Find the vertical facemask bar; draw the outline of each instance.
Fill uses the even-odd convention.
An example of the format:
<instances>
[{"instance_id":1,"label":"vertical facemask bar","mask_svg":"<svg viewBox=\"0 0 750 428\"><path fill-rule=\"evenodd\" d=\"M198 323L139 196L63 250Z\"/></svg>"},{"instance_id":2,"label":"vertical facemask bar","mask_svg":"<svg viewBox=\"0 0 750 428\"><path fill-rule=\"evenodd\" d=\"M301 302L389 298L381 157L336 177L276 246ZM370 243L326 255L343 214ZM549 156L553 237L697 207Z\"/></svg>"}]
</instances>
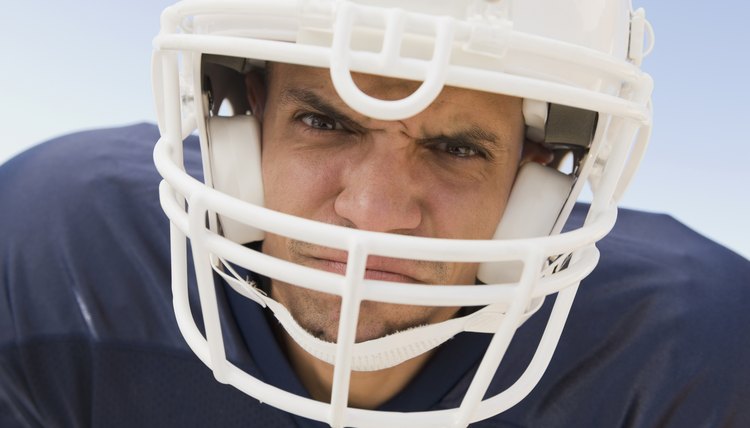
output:
<instances>
[{"instance_id":1,"label":"vertical facemask bar","mask_svg":"<svg viewBox=\"0 0 750 428\"><path fill-rule=\"evenodd\" d=\"M164 129L166 121L165 122L164 106L165 102L164 97L164 88L163 83L164 79L163 62L163 51L155 50L152 52L151 65L151 81L154 98L155 111L157 118L157 123L160 135L164 135L166 131Z\"/></svg>"},{"instance_id":2,"label":"vertical facemask bar","mask_svg":"<svg viewBox=\"0 0 750 428\"><path fill-rule=\"evenodd\" d=\"M205 242L210 232L206 228L206 216L208 212L208 204L200 191L192 195L189 200L189 207L188 218L192 250L201 304L205 334L209 349L209 358L215 378L222 383L228 383L227 368L228 364L225 353L214 280L210 262L210 258Z\"/></svg>"},{"instance_id":3,"label":"vertical facemask bar","mask_svg":"<svg viewBox=\"0 0 750 428\"><path fill-rule=\"evenodd\" d=\"M178 314L178 322L182 331L191 347L206 364L211 368L211 362L208 358L209 349L205 340L202 334L196 326L188 304L187 274L187 255L186 236L188 228L183 195L189 196L190 193L193 193L192 189L187 190L185 186L179 185L175 186L176 191L169 185L164 184L165 189L164 191L169 197L169 203L173 206L172 211L177 211L181 214L178 219L180 223L173 222L171 226L173 263L172 265L173 279L173 290L177 290L176 284L182 280L183 284L179 289L180 296L176 291L173 300L176 309L179 300L183 306ZM559 293L550 320L551 324L554 318L559 326L559 330L555 325L548 324L547 328L542 339L543 347L541 344L539 349L533 358L532 362L522 376L522 378L508 390L497 396L480 403L477 411L479 416L475 415L471 416L472 420L482 419L488 415L485 404L493 403L498 404L506 409L522 399L525 394L531 389L543 372L551 356L551 352L545 354L545 349L549 348L549 343L553 342L552 350L558 338L570 306L568 302L575 294L575 290L565 289ZM607 202L594 206L598 207L595 214L609 214L615 210L611 203L618 200L630 177L629 171L634 168L635 159L639 154L636 144L632 149L625 150L625 156L630 152L629 157L623 156L622 162L626 164L619 169L624 175L611 186L602 183L602 188L613 189L612 193L600 200ZM347 60L351 59L352 63L344 62L347 72L346 76L351 82L351 75L349 71L349 66L360 71L363 64L371 65L378 64L378 59L385 60L389 58L392 60L400 60L397 55L381 55L365 53L362 56L356 53L341 57ZM162 132L165 137L165 142L169 141L169 156L163 155L163 159L174 157L178 160L177 164L183 169L182 156L182 139L175 139L177 133L172 132L170 138L166 138L167 134ZM344 400L340 400L338 405L339 411L337 411L338 419L341 423L350 423L353 419L345 419L348 417L359 412L361 410L348 408L346 400L346 394L343 394ZM386 39L384 42L383 53L393 52L392 46L399 46L398 39L400 38L393 32L387 32ZM354 325L349 324L350 334L356 334L356 322L359 310L360 298L348 300L351 308L351 302L356 302L356 309L354 312ZM334 413L330 410L334 406L330 406L326 411L315 412L318 416L317 420L334 420L328 416ZM356 289L355 294L364 292L355 287L363 287L362 281L356 282L356 278L362 278L358 275L353 275L354 281L353 285ZM341 351L341 355L345 357L337 356L337 361L341 360L343 362L349 361L346 352ZM346 381L342 383L348 389L349 377L349 370L342 370L342 373L346 373ZM214 360L213 363L217 365L224 362L229 370L232 366L227 360L222 361ZM403 19L397 22L392 21L399 25L394 24L393 28L403 28ZM285 397L277 399L277 404L283 401L285 405L289 401L293 401ZM208 257L202 257L201 264L209 263ZM538 355L544 354L541 359L545 361L540 367ZM201 277L201 282L213 284L213 278L209 281L204 281L205 278ZM559 317L555 314L565 313L561 323ZM201 237L202 242L213 245L213 239L204 242ZM352 340L339 341L339 342L348 344L354 341ZM176 21L177 12L170 14L173 15L172 20ZM362 259L363 267L366 260L366 256L362 254ZM352 35L344 40L346 43L350 43ZM187 322L188 326L188 333L182 326ZM313 403L309 399L311 407L318 404L323 404L318 402ZM596 251L593 246L586 249L586 254L589 250ZM641 132L647 134L643 128L633 132ZM532 380L530 385L529 379L533 379L538 372L537 380ZM177 123L175 120L161 121L162 122ZM575 261L580 254L576 252L573 259ZM347 48L341 52L348 53L348 45L343 47ZM617 132L612 135L624 135L623 132ZM619 170L615 168L606 170L609 172ZM616 160L614 154L608 160ZM548 331L550 336L554 336L554 340L548 338ZM160 110L158 113L163 117L164 113ZM567 305L567 309L557 309ZM411 30L411 21L407 25ZM604 162L602 166L606 167L608 163ZM261 395L253 393L252 395L260 397ZM342 296L342 307L344 304L344 299ZM343 307L341 319L345 319L343 315ZM176 23L172 23L171 27L176 26ZM324 65L323 60L318 65ZM637 139L641 140L640 133ZM205 221L205 212L202 219ZM295 410L291 413L300 413ZM175 216L170 216L170 218L178 218ZM488 416L493 415L498 412L494 412ZM440 44L435 44L436 49ZM586 223L591 223L590 218ZM210 196L208 193L202 196ZM598 218L594 214L593 219ZM184 123L188 121L183 118ZM214 235L207 235L212 238ZM163 23L167 20L163 18ZM641 122L639 126L644 126ZM348 318L350 322L353 318ZM527 391L520 393L517 391ZM306 417L313 414L311 412ZM182 136L186 135L183 131ZM165 143L164 148L168 147ZM392 24L386 24L387 27ZM175 57L184 59L184 57ZM650 132L650 123L648 129ZM162 151L166 153L167 149ZM205 245L204 249L209 247ZM337 388L334 384L334 390ZM512 401L512 404L506 405ZM361 9L357 6L357 10ZM159 70L158 74L162 74ZM302 412L303 416L306 412ZM180 319L183 320L181 324Z\"/></svg>"},{"instance_id":4,"label":"vertical facemask bar","mask_svg":"<svg viewBox=\"0 0 750 428\"><path fill-rule=\"evenodd\" d=\"M355 341L359 314L363 291L367 257L364 244L355 240L350 247L347 260L347 267L341 301L341 305L334 371L333 383L331 395L331 414L330 425L335 428L344 426L344 413L347 408L351 373L351 359L353 346Z\"/></svg>"},{"instance_id":5,"label":"vertical facemask bar","mask_svg":"<svg viewBox=\"0 0 750 428\"><path fill-rule=\"evenodd\" d=\"M182 125L181 110L180 106L177 102L180 98L179 82L171 77L179 74L179 68L177 54L176 52L162 52L160 54L162 61L160 61L162 78L159 83L163 89L163 114L164 124L162 132L169 148L170 154L175 164L184 167L182 140Z\"/></svg>"},{"instance_id":6,"label":"vertical facemask bar","mask_svg":"<svg viewBox=\"0 0 750 428\"><path fill-rule=\"evenodd\" d=\"M154 158L157 167L162 166L167 157L171 158L172 164L184 171L183 148L183 136L189 132L195 123L182 123L182 115L179 92L179 81L173 77L179 75L178 53L169 51L155 51L152 58L152 76L156 101L156 107L159 117L161 138L156 147ZM205 341L199 331L190 311L187 275L187 236L173 220L170 224L170 240L173 304L178 327L192 350L205 364L209 364L209 356ZM173 188L165 180L160 183L159 192L163 208L172 212L170 217L181 216L186 219L184 195Z\"/></svg>"},{"instance_id":7,"label":"vertical facemask bar","mask_svg":"<svg viewBox=\"0 0 750 428\"><path fill-rule=\"evenodd\" d=\"M209 365L209 357L204 339L197 327L191 312L189 303L187 273L188 269L187 260L187 241L186 236L180 229L176 221L170 221L170 230L171 272L172 272L171 285L173 297L173 306L177 323L181 333L192 350L204 364ZM159 188L160 196L164 210L172 217L181 215L185 217L184 204L179 204L174 195L174 190L168 185L166 181L162 181Z\"/></svg>"},{"instance_id":8,"label":"vertical facemask bar","mask_svg":"<svg viewBox=\"0 0 750 428\"><path fill-rule=\"evenodd\" d=\"M387 101L374 98L361 91L352 80L350 67L352 28L357 20L358 7L342 1L338 6L334 28L330 69L333 84L341 99L354 110L371 117L383 120L396 120L412 117L429 106L437 97L441 91L445 82L455 27L455 23L451 18L445 17L437 18L435 25L435 43L432 60L425 70L425 79L416 91L407 97L399 100ZM395 10L386 15L385 36L380 64L381 68L398 64L400 52L400 40L403 35L405 17L403 12Z\"/></svg>"},{"instance_id":9,"label":"vertical facemask bar","mask_svg":"<svg viewBox=\"0 0 750 428\"><path fill-rule=\"evenodd\" d=\"M652 128L649 124L648 126L644 126L639 129L636 143L630 152L627 163L623 172L623 175L619 181L613 197L615 201L619 201L628 187L639 166L647 148L650 138Z\"/></svg>"},{"instance_id":10,"label":"vertical facemask bar","mask_svg":"<svg viewBox=\"0 0 750 428\"><path fill-rule=\"evenodd\" d=\"M612 123L610 125L611 130L606 137L608 138L607 144L611 144L610 152L603 155L607 156L605 165L601 175L602 179L597 185L596 192L592 201L591 207L585 221L587 223L600 214L616 204L614 197L621 175L626 163L629 151L632 146L632 142L638 129L641 125L631 119L613 118ZM617 141L627 142L629 143L612 144Z\"/></svg>"},{"instance_id":11,"label":"vertical facemask bar","mask_svg":"<svg viewBox=\"0 0 750 428\"><path fill-rule=\"evenodd\" d=\"M516 295L511 306L506 313L506 317L495 332L491 341L467 391L461 404L457 419L453 425L455 427L466 427L469 423L487 390L519 325L530 300L533 287L539 276L540 267L544 263L545 255L538 249L529 246L526 251L527 255L519 283L515 291Z\"/></svg>"},{"instance_id":12,"label":"vertical facemask bar","mask_svg":"<svg viewBox=\"0 0 750 428\"><path fill-rule=\"evenodd\" d=\"M180 99L179 81L173 77L179 75L178 53L169 51L155 51L153 56L154 80L155 92L160 93L157 97L157 109L160 113L160 131L166 144L174 165L184 168L184 160L181 133L181 106L175 101ZM170 242L172 258L172 279L173 307L189 307L187 284L187 238L174 223L170 223ZM197 330L192 319L192 314L180 311L181 316L177 316L181 330L191 331L190 337L195 337L193 330ZM185 209L185 198L173 189L169 188L169 198L174 200L183 214ZM199 341L194 341L189 345L203 361L208 361L206 353L198 346Z\"/></svg>"},{"instance_id":13,"label":"vertical facemask bar","mask_svg":"<svg viewBox=\"0 0 750 428\"><path fill-rule=\"evenodd\" d=\"M538 347L527 368L518 380L511 386L499 394L484 401L474 416L474 420L484 420L509 409L525 398L538 383L547 368L556 348L578 288L579 282L560 291L557 295L554 305Z\"/></svg>"}]
</instances>

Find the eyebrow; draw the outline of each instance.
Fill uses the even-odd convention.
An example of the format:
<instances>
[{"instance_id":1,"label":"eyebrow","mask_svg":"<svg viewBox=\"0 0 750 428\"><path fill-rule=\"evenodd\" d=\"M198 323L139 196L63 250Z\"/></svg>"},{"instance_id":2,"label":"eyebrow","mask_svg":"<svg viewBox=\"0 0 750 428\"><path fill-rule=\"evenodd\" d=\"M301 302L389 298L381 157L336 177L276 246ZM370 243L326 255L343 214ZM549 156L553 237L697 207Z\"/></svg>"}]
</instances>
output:
<instances>
[{"instance_id":1,"label":"eyebrow","mask_svg":"<svg viewBox=\"0 0 750 428\"><path fill-rule=\"evenodd\" d=\"M454 137L473 141L482 140L497 144L498 138L496 134L492 132L480 127L477 125L472 124L470 127L457 133L453 134Z\"/></svg>"},{"instance_id":2,"label":"eyebrow","mask_svg":"<svg viewBox=\"0 0 750 428\"><path fill-rule=\"evenodd\" d=\"M418 138L417 141L427 141L446 140L478 146L484 150L490 160L495 158L499 153L507 152L508 148L498 143L500 140L496 134L475 124L470 125L455 132L446 132L435 135ZM357 131L363 131L367 129L348 116L332 106L316 93L310 90L302 88L289 88L282 92L281 97L282 103L291 103L313 109L341 123L350 129Z\"/></svg>"},{"instance_id":3,"label":"eyebrow","mask_svg":"<svg viewBox=\"0 0 750 428\"><path fill-rule=\"evenodd\" d=\"M464 129L462 129L456 132L450 132L444 135L449 138L461 141L468 142L475 144L482 145L481 142L487 142L499 148L498 139L497 135L475 124L472 124Z\"/></svg>"},{"instance_id":4,"label":"eyebrow","mask_svg":"<svg viewBox=\"0 0 750 428\"><path fill-rule=\"evenodd\" d=\"M350 129L357 131L362 131L366 129L354 120L331 105L318 95L312 91L300 88L290 88L283 91L281 97L282 103L291 103L313 109L343 124Z\"/></svg>"}]
</instances>

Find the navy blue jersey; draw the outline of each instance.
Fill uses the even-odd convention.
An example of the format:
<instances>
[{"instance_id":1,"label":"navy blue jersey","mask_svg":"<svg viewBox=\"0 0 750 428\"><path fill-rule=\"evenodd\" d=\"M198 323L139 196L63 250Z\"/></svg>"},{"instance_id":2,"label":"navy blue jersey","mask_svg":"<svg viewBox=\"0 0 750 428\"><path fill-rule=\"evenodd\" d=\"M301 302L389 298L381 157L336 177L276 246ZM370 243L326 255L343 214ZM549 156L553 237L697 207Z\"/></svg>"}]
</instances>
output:
<instances>
[{"instance_id":1,"label":"navy blue jersey","mask_svg":"<svg viewBox=\"0 0 750 428\"><path fill-rule=\"evenodd\" d=\"M159 133L154 125L143 125L80 133L53 140L23 153L0 167L0 427L175 426L320 427L325 425L281 412L213 379L212 373L190 351L178 331L171 303L168 222L159 205L157 187L160 180L150 154ZM556 352L545 375L531 394L507 412L473 426L514 427L749 427L750 418L750 262L699 235L668 216L621 210L615 230L599 244L602 262L582 284ZM228 352L235 364L263 380L303 396L307 394L276 341L264 310L225 287L219 297ZM405 411L452 407L460 403L488 339L486 335L462 333L442 346L419 375L383 409ZM552 304L551 300L518 331L490 388L497 393L512 383L521 374L534 350ZM190 139L184 152L188 171L201 175L197 139ZM580 223L586 207L575 208L570 224ZM191 288L191 301L197 302L196 290Z\"/></svg>"}]
</instances>

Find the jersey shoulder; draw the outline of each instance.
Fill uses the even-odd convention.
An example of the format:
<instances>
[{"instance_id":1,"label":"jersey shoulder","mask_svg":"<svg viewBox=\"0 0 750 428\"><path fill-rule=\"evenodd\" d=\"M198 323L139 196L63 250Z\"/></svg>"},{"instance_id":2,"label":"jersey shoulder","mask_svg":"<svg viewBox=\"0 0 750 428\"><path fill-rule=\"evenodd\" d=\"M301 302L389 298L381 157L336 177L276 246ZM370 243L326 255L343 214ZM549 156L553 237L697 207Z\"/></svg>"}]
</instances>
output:
<instances>
[{"instance_id":1,"label":"jersey shoulder","mask_svg":"<svg viewBox=\"0 0 750 428\"><path fill-rule=\"evenodd\" d=\"M612 232L597 244L601 254L600 262L590 276L582 282L554 359L543 382L547 395L541 402L565 407L571 414L583 414L602 427L614 421L626 421L625 426L749 426L750 412L746 405L750 398L750 333L746 327L750 322L747 305L750 300L750 261L699 234L670 216L622 209ZM603 389L619 400L595 400Z\"/></svg>"},{"instance_id":2,"label":"jersey shoulder","mask_svg":"<svg viewBox=\"0 0 750 428\"><path fill-rule=\"evenodd\" d=\"M626 209L619 209L617 222L611 232L596 244L602 255L594 274L598 280L622 278L633 279L632 275L641 273L637 282L663 285L667 283L687 287L691 285L703 287L715 285L713 291L728 290L732 292L746 288L749 278L750 262L736 253L696 232L670 215ZM585 216L587 206L579 204L572 214L570 223L573 228L580 224Z\"/></svg>"},{"instance_id":3,"label":"jersey shoulder","mask_svg":"<svg viewBox=\"0 0 750 428\"><path fill-rule=\"evenodd\" d=\"M78 333L106 337L109 330L114 336L139 337L171 321L169 314L169 254L168 221L160 209L158 197L159 176L153 164L152 149L160 134L154 125L140 124L118 128L86 131L57 138L33 147L0 166L0 273L0 287L4 292L0 301L0 326L0 339L21 341L36 336ZM143 314L155 312L164 316L139 318L125 312L134 308ZM185 152L192 165L198 165L197 153ZM153 305L166 306L156 312Z\"/></svg>"},{"instance_id":4,"label":"jersey shoulder","mask_svg":"<svg viewBox=\"0 0 750 428\"><path fill-rule=\"evenodd\" d=\"M291 427L290 416L250 398L237 389L216 382L212 374L188 348L177 327L172 306L170 279L169 223L159 205L158 188L161 179L154 166L151 151L160 134L154 125L141 124L127 127L89 131L64 136L36 146L0 167L0 360L0 426L245 426L249 420L268 427ZM197 139L191 137L186 141L184 154L188 171L194 176L201 176Z\"/></svg>"},{"instance_id":5,"label":"jersey shoulder","mask_svg":"<svg viewBox=\"0 0 750 428\"><path fill-rule=\"evenodd\" d=\"M600 242L601 260L596 272L598 278L625 276L627 280L679 293L694 306L704 306L709 302L736 301L738 296L746 295L750 290L750 261L721 245L698 233L669 215L622 209L619 214L617 223L611 233Z\"/></svg>"}]
</instances>

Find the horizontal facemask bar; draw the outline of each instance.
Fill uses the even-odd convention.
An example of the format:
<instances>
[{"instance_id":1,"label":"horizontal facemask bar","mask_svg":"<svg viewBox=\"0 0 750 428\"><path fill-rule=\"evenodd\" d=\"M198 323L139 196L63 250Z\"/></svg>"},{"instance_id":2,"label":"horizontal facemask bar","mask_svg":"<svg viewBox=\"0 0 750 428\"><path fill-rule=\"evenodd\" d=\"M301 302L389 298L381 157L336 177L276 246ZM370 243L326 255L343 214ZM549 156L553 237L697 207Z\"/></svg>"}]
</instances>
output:
<instances>
[{"instance_id":1,"label":"horizontal facemask bar","mask_svg":"<svg viewBox=\"0 0 750 428\"><path fill-rule=\"evenodd\" d=\"M405 236L357 230L301 218L247 203L213 190L204 192L204 183L183 174L182 170L168 162L171 150L165 139L160 139L155 150L159 171L175 191L189 200L197 193L202 193L201 198L207 198L221 208L221 214L259 229L280 235L301 237L307 242L340 250L348 250L348 240L353 232L360 241L367 242L370 255L387 256L408 259L412 259L415 253L420 254L419 259L433 261L453 260L459 262L476 262L516 260L518 254L528 252L528 247L541 248L543 253L552 256L566 252L566 248L587 246L594 243L610 230L616 217L616 210L611 210L598 214L591 224L593 233L568 232L557 236L503 241L447 239ZM448 250L435 250L442 246Z\"/></svg>"},{"instance_id":2,"label":"horizontal facemask bar","mask_svg":"<svg viewBox=\"0 0 750 428\"><path fill-rule=\"evenodd\" d=\"M167 9L162 16L161 32L158 38L157 47L169 50L169 45L180 38L171 38L186 33L193 34L210 33L214 36L235 35L239 37L300 42L298 33L306 31L332 32L337 21L348 22L354 31L358 29L379 32L388 31L389 39L380 41L381 63L389 63L391 52L396 55L399 41L411 36L430 38L435 37L437 16L361 5L344 4L334 7L332 3L321 2L322 8L316 9L301 7L299 1L279 1L273 2L232 1L226 2L198 2L180 3ZM453 41L471 52L497 57L505 56L509 50L515 50L538 56L543 56L569 63L576 63L634 85L644 76L638 68L595 49L558 41L513 29L512 22L500 17L493 17L491 21L454 19ZM223 10L220 15L215 10Z\"/></svg>"},{"instance_id":3,"label":"horizontal facemask bar","mask_svg":"<svg viewBox=\"0 0 750 428\"><path fill-rule=\"evenodd\" d=\"M392 426L431 427L444 426L446 420L451 420L468 422L481 420L510 408L523 398L536 383L549 363L575 294L577 283L561 291L558 295L539 346L539 351L535 353L526 370L512 386L495 396L482 400L486 386L480 379L494 372L501 356L492 345L484 358L478 373L461 407L447 410L411 413L371 411L348 407L344 400L334 400L329 404L293 395L250 376L222 357L223 352L216 354L216 349L224 347L220 335L213 334L214 340L219 338L219 343L209 347L209 341L203 337L192 318L187 301L186 252L186 236L172 223L172 249L177 258L173 260L173 289L177 319L184 336L193 350L214 372L218 380L225 383L230 383L250 396L263 397L263 401L275 407L313 419L331 422L331 412L337 412L339 421L345 422L347 426L369 427ZM160 190L166 199L172 199L175 193L163 182ZM178 202L175 208L181 211Z\"/></svg>"},{"instance_id":4,"label":"horizontal facemask bar","mask_svg":"<svg viewBox=\"0 0 750 428\"><path fill-rule=\"evenodd\" d=\"M257 214L222 211L220 214L235 218L265 219L252 225L258 227L266 223L273 224L267 231L287 236L323 238L310 241L320 245L349 252L353 241L361 237L359 244L367 246L367 255L396 256L408 260L481 262L494 261L522 261L536 263L540 271L546 259L563 253L565 249L588 247L594 252L584 252L586 263L573 264L541 280L534 297L550 294L559 290L565 282L579 280L590 273L592 258L596 256L592 244L598 238L577 230L546 238L554 241L540 253L534 244L546 240L542 238L501 241L460 240L412 237L363 231L297 218L235 200L241 209L260 210ZM193 226L203 230L191 230L186 212L179 206L168 184L163 182L160 189L163 207L174 224L187 236L201 236L209 250L216 255L260 274L327 293L341 295L343 276L277 259L235 243L205 228L205 216L209 199L202 198L190 198L190 210L195 218ZM506 285L482 285L473 296L458 297L467 285L450 285L430 286L371 280L364 280L372 292L364 295L364 299L396 303L408 303L414 299L425 300L426 305L447 305L474 306L511 298ZM614 222L617 213L612 210L591 226L598 226L602 233L606 233ZM216 197L229 198L216 191L205 189ZM277 222L273 218L285 218L291 223ZM309 234L309 230L321 230ZM198 207L203 204L203 211Z\"/></svg>"},{"instance_id":5,"label":"horizontal facemask bar","mask_svg":"<svg viewBox=\"0 0 750 428\"><path fill-rule=\"evenodd\" d=\"M167 159L181 165L181 141L195 125L192 121L179 130L179 115L173 104L179 91L166 87L170 106L160 106L160 119L167 113L172 120L169 130L162 124L164 138L155 149L155 162L166 181L161 187L163 207L172 221L173 252L179 254L173 264L175 304L180 328L197 355L211 367L219 380L231 383L245 392L283 410L336 425L377 426L444 426L448 420L461 425L488 417L508 408L524 397L537 381L549 361L577 287L576 279L589 273L599 255L593 244L613 226L616 215L612 194L617 182L602 184L607 189L589 214L585 233L569 232L541 240L471 241L408 237L404 240L394 239L393 235L347 230L337 232L336 227L315 222L297 224L298 229L289 229L283 216L258 206L218 196L188 176L178 176L181 170ZM221 337L215 334L206 339L199 333L190 314L185 290L180 289L184 277L179 260L185 256L185 240L188 235L202 246L199 258L208 264L208 251L232 257L239 255L241 264L266 265L269 259L252 259L260 253L249 255L248 250L206 229L205 221L209 205L212 212L238 220L268 217L268 222L252 220L252 226L278 234L304 235L304 229L319 229L320 235L310 235L310 242L352 253L352 273L346 276L332 274L340 282L328 288L354 286L358 295L345 297L345 311L352 311L366 298L396 303L402 287L413 298L422 299L439 287L445 287L432 302L436 304L464 290L467 286L423 286L362 280L362 265L369 254L393 256L393 248L403 248L403 258L412 259L415 253L430 260L446 260L446 251L435 251L436 244L457 249L459 261L478 262L501 260L524 260L527 274L517 283L476 287L491 290L481 299L502 299L510 297L509 289L521 289L528 293L538 293L529 285L552 292L560 290L539 351L520 380L506 391L481 402L486 388L482 379L491 379L514 328L508 328L487 355L461 407L457 409L407 414L367 411L348 407L346 401L349 368L345 350L339 351L331 405L286 394L244 373L216 353ZM506 73L487 70L470 70L458 64L449 64L443 84L492 91L553 102L608 114L623 116L638 124L650 124L650 108L644 101L650 92L650 79L628 64L590 50L562 43L558 44L512 31L503 36L513 37L513 45L535 56L550 57L552 63L567 64L578 61L605 73L610 81L616 81L617 92L578 87L560 78L514 75L512 68L523 64L507 63ZM172 73L174 54L168 49L180 49L288 62L290 58L299 58L301 62L322 66L330 66L330 48L307 45L211 35L189 36L164 33L154 43L161 51L155 54L156 63L166 60L165 71L155 67L155 74ZM398 58L387 52L386 61L398 60L392 76L423 80L431 61L414 58ZM383 56L367 52L355 52L344 56L348 70L366 72L382 68ZM571 248L577 248L568 267L540 279L539 272L548 257L568 253ZM200 2L173 9L174 15L164 17L167 24L183 24L183 13L201 12ZM263 9L263 13L290 12L291 2L280 1ZM249 2L220 1L211 5L239 11ZM353 341L351 328L340 342L348 347ZM560 288L553 279L565 276L569 288ZM517 305L511 308L517 321L524 307ZM459 39L466 33L460 25L452 29ZM312 273L301 269L293 275L305 276ZM189 200L190 220L184 206L184 200ZM415 30L429 36L432 28ZM289 265L280 264L278 271L288 270ZM501 51L511 47L497 46ZM325 276L323 284L332 278Z\"/></svg>"},{"instance_id":6,"label":"horizontal facemask bar","mask_svg":"<svg viewBox=\"0 0 750 428\"><path fill-rule=\"evenodd\" d=\"M550 41L540 37L522 33L513 33L513 41L508 45L525 53L516 59L505 59L510 62L491 63L494 69L479 69L473 63L470 67L457 63L448 63L445 73L445 81L440 84L508 94L525 98L537 99L594 111L628 117L642 123L650 123L650 111L644 104L651 91L652 84L650 77L625 61L614 60L609 56L597 51L569 44ZM398 67L382 68L382 59L378 53L358 51L332 52L329 46L302 45L294 43L219 35L174 34L164 33L155 39L155 46L162 50L198 51L215 54L282 62L294 62L313 66L330 67L333 56L351 57L348 61L349 71L378 72L388 76L421 81L434 66L430 61L411 58L400 58ZM578 87L574 84L566 84L570 64L578 64L592 74L609 76L601 80L591 80L592 87ZM543 76L531 74L524 76L522 72L528 64L533 64L536 57L551 61ZM619 91L624 88L621 96L606 94L607 91ZM562 62L558 68L554 66L556 60ZM539 81L546 82L540 88ZM555 78L554 73L561 73Z\"/></svg>"}]
</instances>

